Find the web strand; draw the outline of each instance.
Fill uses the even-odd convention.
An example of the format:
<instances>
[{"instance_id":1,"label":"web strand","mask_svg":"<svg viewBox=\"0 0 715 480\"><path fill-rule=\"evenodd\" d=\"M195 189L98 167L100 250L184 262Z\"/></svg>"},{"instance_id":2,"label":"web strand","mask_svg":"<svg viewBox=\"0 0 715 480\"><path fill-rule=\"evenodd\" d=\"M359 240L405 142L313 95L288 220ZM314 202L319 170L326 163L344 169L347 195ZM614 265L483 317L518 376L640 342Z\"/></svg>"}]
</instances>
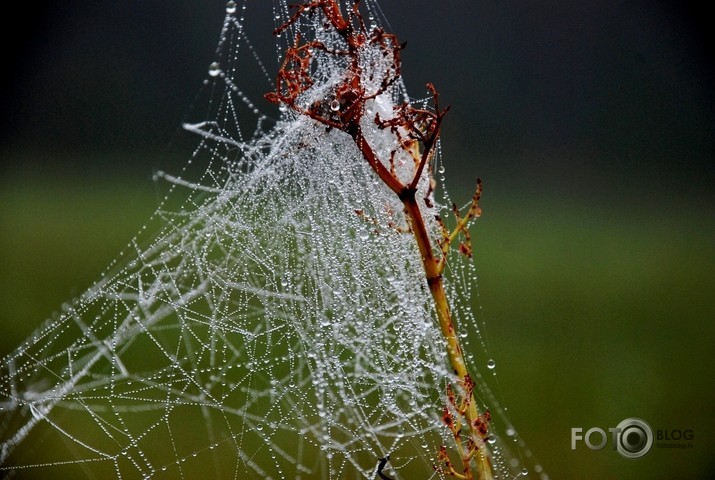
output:
<instances>
[{"instance_id":1,"label":"web strand","mask_svg":"<svg viewBox=\"0 0 715 480\"><path fill-rule=\"evenodd\" d=\"M156 174L157 181L169 183L169 193L147 225L100 280L2 360L0 372L0 470L21 478L24 471L107 478L188 478L200 475L217 478L301 479L445 478L436 466L440 446L454 440L441 419L448 384L454 380L414 240L399 227L405 225L401 202L379 181L350 136L287 110L262 113L263 99L249 97L243 73L253 68L262 82L272 78L247 33L254 2L229 2L215 61L207 71L208 113L184 125L200 141L184 171ZM473 267L469 260L451 253L445 286L463 335L480 337L471 307ZM316 51L312 68L314 84L304 92L306 105L325 100L346 68L339 56ZM289 28L336 51L344 46L324 25L325 18L319 13L296 21ZM371 105L383 118L408 97L399 75ZM516 478L524 466L512 462L505 443L495 438L493 453L497 478ZM374 126L363 131L387 169L396 140ZM442 232L434 217L444 207L435 201L423 211L429 232L437 238ZM376 1L364 4L366 24L381 25L384 17ZM281 0L271 13L277 26L290 19L294 12ZM483 381L476 398L498 414L500 407ZM415 184L420 198L432 195L426 172ZM409 159L395 157L392 169L407 171ZM365 59L370 68L382 68L380 58Z\"/></svg>"}]
</instances>

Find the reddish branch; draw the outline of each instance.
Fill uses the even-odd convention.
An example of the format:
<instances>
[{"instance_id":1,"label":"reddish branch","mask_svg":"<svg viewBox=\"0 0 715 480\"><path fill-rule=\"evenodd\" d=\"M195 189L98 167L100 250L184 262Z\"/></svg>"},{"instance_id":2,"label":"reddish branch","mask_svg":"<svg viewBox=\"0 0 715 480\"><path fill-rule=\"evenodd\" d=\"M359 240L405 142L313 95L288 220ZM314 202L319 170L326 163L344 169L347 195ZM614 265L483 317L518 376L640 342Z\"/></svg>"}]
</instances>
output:
<instances>
[{"instance_id":1,"label":"reddish branch","mask_svg":"<svg viewBox=\"0 0 715 480\"><path fill-rule=\"evenodd\" d=\"M453 436L462 465L459 472L454 466L444 446L438 455L442 466L435 467L445 474L462 479L473 479L472 468L473 463L480 479L491 479L491 465L485 443L489 427L489 411L479 414L474 396L474 382L468 373L447 299L442 276L450 246L460 235L463 239L459 246L460 253L471 256L472 250L468 229L468 222L480 214L478 203L481 192L480 182L467 213L462 217L455 205L454 210L457 226L450 233L438 215L437 220L442 230L442 237L435 245L427 230L416 196L419 183L426 170L430 182L423 200L428 207L432 207L430 197L434 189L432 162L440 133L441 123L449 108L440 108L438 93L432 84L427 85L432 97L433 109L416 108L406 102L394 107L392 117L385 119L376 114L374 122L379 129L388 130L396 137L398 146L414 159L414 169L408 181L399 179L395 166L395 150L386 163L379 159L364 135L360 123L366 111L366 103L384 93L399 79L401 66L400 53L403 47L394 35L386 33L380 27L368 32L359 8L361 0L356 0L345 15L337 0L316 0L292 7L295 11L288 21L273 32L278 34L289 29L304 17L321 13L344 42L343 50L331 49L318 40L306 41L296 32L294 45L287 48L284 61L277 75L275 91L265 95L271 103L281 104L328 127L342 131L350 135L366 161L379 177L401 200L410 230L415 237L422 259L428 285L435 302L435 308L454 372L458 379L454 388L448 386L448 403L442 418ZM347 59L342 79L329 97L309 103L306 93L314 84L311 74L311 61L316 50ZM376 49L388 62L382 76L370 92L363 79L363 69L360 63L361 53L365 49ZM468 434L463 440L462 430Z\"/></svg>"}]
</instances>

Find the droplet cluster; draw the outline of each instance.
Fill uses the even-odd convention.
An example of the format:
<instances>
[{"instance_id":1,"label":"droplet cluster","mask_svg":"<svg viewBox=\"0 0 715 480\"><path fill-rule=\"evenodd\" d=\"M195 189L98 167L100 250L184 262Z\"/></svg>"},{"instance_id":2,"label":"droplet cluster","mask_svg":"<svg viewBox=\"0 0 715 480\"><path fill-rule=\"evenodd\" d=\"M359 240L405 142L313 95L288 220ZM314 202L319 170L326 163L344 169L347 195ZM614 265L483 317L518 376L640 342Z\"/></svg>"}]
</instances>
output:
<instances>
[{"instance_id":1,"label":"droplet cluster","mask_svg":"<svg viewBox=\"0 0 715 480\"><path fill-rule=\"evenodd\" d=\"M391 455L390 467L403 478L428 478L441 446L453 440L440 419L447 384L454 380L424 278L420 254L407 230L400 201L377 180L350 137L285 111L261 112L262 99L252 99L239 88L248 58L257 72L267 72L245 32L247 1L229 1L215 61L209 64L206 84L212 86L208 117L184 125L200 142L182 172L157 172L155 180L169 190L155 214L97 282L2 360L0 371L0 472L33 467L51 476L60 465L75 475L102 478L375 478L379 458ZM447 288L463 340L480 340L470 301L473 265L457 255L450 262ZM409 98L399 81L372 103L363 123L365 136L388 167L396 138L379 129L373 120L376 113L388 119L394 106ZM346 65L318 50L314 54L315 84L305 94L305 102L323 101L329 111L338 112L343 106L329 95ZM518 437L510 425L505 440L490 432L498 479L528 474L521 464L510 465L504 444ZM298 22L294 28L335 50L344 48L319 13ZM424 210L425 222L436 237L441 232L433 217L443 206L437 202ZM385 60L368 51L363 57L366 80L371 69L385 68ZM363 1L367 21L378 26L380 10L375 0ZM278 1L272 14L277 22L292 16L286 0ZM28 455L36 438L47 443L48 457ZM484 383L480 381L479 399L494 399ZM427 172L417 188L427 196Z\"/></svg>"}]
</instances>

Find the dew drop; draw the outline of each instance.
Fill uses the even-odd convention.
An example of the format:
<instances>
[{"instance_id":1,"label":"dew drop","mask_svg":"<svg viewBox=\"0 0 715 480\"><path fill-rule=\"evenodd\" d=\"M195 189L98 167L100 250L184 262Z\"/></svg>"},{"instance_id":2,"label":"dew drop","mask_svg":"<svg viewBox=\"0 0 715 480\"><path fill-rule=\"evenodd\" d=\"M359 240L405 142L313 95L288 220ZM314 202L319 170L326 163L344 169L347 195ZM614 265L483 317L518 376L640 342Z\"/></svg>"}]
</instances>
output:
<instances>
[{"instance_id":1,"label":"dew drop","mask_svg":"<svg viewBox=\"0 0 715 480\"><path fill-rule=\"evenodd\" d=\"M445 168L442 164L438 169L438 171L441 175L442 174L445 172Z\"/></svg>"},{"instance_id":2,"label":"dew drop","mask_svg":"<svg viewBox=\"0 0 715 480\"><path fill-rule=\"evenodd\" d=\"M497 438L494 434L490 434L487 439L487 441L489 444L493 444L496 442Z\"/></svg>"},{"instance_id":3,"label":"dew drop","mask_svg":"<svg viewBox=\"0 0 715 480\"><path fill-rule=\"evenodd\" d=\"M232 0L231 0L226 3L226 12L230 14L231 14L235 13L236 9L236 3Z\"/></svg>"},{"instance_id":4,"label":"dew drop","mask_svg":"<svg viewBox=\"0 0 715 480\"><path fill-rule=\"evenodd\" d=\"M522 476L527 476L528 474L528 470L527 468L523 468L520 473L521 473Z\"/></svg>"},{"instance_id":5,"label":"dew drop","mask_svg":"<svg viewBox=\"0 0 715 480\"><path fill-rule=\"evenodd\" d=\"M487 363L487 368L490 369L494 369L496 365L495 361L493 359L489 359Z\"/></svg>"},{"instance_id":6,"label":"dew drop","mask_svg":"<svg viewBox=\"0 0 715 480\"><path fill-rule=\"evenodd\" d=\"M215 77L219 75L220 71L220 67L218 63L217 62L213 62L209 67L209 68L208 72L211 77Z\"/></svg>"},{"instance_id":7,"label":"dew drop","mask_svg":"<svg viewBox=\"0 0 715 480\"><path fill-rule=\"evenodd\" d=\"M258 424L257 426L256 424L256 430L261 431L262 431L264 427L263 426L262 424Z\"/></svg>"},{"instance_id":8,"label":"dew drop","mask_svg":"<svg viewBox=\"0 0 715 480\"><path fill-rule=\"evenodd\" d=\"M333 100L330 104L330 109L333 111L338 111L340 108L340 104L338 100Z\"/></svg>"}]
</instances>

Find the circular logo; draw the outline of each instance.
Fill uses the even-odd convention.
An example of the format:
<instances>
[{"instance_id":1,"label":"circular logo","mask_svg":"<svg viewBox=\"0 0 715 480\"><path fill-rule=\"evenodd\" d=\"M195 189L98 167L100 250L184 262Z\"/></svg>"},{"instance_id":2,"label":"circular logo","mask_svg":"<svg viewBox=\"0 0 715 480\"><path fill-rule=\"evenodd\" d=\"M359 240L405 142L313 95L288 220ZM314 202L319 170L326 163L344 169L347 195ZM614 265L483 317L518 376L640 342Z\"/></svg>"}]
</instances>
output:
<instances>
[{"instance_id":1,"label":"circular logo","mask_svg":"<svg viewBox=\"0 0 715 480\"><path fill-rule=\"evenodd\" d=\"M653 433L651 428L644 420L637 418L627 418L620 422L617 427L616 444L617 451L624 457L634 459L644 456L651 448L653 444Z\"/></svg>"}]
</instances>

